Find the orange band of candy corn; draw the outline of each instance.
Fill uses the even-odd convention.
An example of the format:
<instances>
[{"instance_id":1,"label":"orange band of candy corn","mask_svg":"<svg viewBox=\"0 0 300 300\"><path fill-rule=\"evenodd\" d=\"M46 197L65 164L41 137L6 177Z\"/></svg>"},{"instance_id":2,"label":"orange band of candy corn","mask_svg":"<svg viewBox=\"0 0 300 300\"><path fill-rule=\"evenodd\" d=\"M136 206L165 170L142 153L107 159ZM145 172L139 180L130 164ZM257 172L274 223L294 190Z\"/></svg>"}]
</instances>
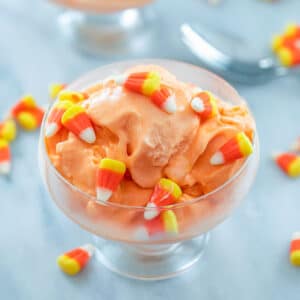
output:
<instances>
[{"instance_id":1,"label":"orange band of candy corn","mask_svg":"<svg viewBox=\"0 0 300 300\"><path fill-rule=\"evenodd\" d=\"M100 169L98 170L97 171L97 186L102 187L104 187L112 191L115 191L119 185L123 178L124 174L115 172L110 170L104 169Z\"/></svg>"},{"instance_id":2,"label":"orange band of candy corn","mask_svg":"<svg viewBox=\"0 0 300 300\"><path fill-rule=\"evenodd\" d=\"M97 193L97 201L107 201L111 197L112 193L116 190L123 178L126 171L126 166L123 162L109 158L105 158L100 161L99 167L97 171L96 178L97 185L96 189Z\"/></svg>"},{"instance_id":3,"label":"orange band of candy corn","mask_svg":"<svg viewBox=\"0 0 300 300\"><path fill-rule=\"evenodd\" d=\"M10 161L11 157L11 155L9 145L7 141L3 139L0 139L0 162Z\"/></svg>"},{"instance_id":4,"label":"orange band of candy corn","mask_svg":"<svg viewBox=\"0 0 300 300\"><path fill-rule=\"evenodd\" d=\"M300 237L299 239L294 240L293 239L291 243L290 250L291 252L300 250Z\"/></svg>"},{"instance_id":5,"label":"orange band of candy corn","mask_svg":"<svg viewBox=\"0 0 300 300\"><path fill-rule=\"evenodd\" d=\"M64 255L69 257L70 258L74 258L78 263L81 268L83 268L86 264L88 261L90 256L89 256L88 252L80 248L79 248L72 250L64 254Z\"/></svg>"},{"instance_id":6,"label":"orange band of candy corn","mask_svg":"<svg viewBox=\"0 0 300 300\"><path fill-rule=\"evenodd\" d=\"M154 104L168 113L172 113L176 112L176 101L174 95L171 95L171 94L167 88L163 87L162 88L156 91L151 95L151 99Z\"/></svg>"},{"instance_id":7,"label":"orange band of candy corn","mask_svg":"<svg viewBox=\"0 0 300 300\"><path fill-rule=\"evenodd\" d=\"M61 120L64 113L67 109L73 105L74 104L70 101L60 101L55 104L50 112L47 120L46 129L46 134L45 132L46 137L50 137L54 135L59 131L62 126L62 124Z\"/></svg>"},{"instance_id":8,"label":"orange band of candy corn","mask_svg":"<svg viewBox=\"0 0 300 300\"><path fill-rule=\"evenodd\" d=\"M191 104L192 109L201 117L201 120L205 120L209 118L211 118L217 115L218 110L216 101L214 97L211 93L204 91L199 93L192 99Z\"/></svg>"},{"instance_id":9,"label":"orange band of candy corn","mask_svg":"<svg viewBox=\"0 0 300 300\"><path fill-rule=\"evenodd\" d=\"M211 157L210 162L213 165L218 165L233 161L250 155L253 151L253 147L250 140L244 132L239 132L232 138L228 141Z\"/></svg>"}]
</instances>

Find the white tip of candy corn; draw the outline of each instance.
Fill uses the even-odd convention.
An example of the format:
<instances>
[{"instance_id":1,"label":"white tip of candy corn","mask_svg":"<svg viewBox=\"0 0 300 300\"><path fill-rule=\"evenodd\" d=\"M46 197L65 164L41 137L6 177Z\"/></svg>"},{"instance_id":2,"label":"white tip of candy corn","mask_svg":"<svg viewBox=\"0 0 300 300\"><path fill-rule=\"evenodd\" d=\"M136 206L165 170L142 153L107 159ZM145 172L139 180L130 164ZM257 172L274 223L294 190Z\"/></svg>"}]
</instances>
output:
<instances>
[{"instance_id":1,"label":"white tip of candy corn","mask_svg":"<svg viewBox=\"0 0 300 300\"><path fill-rule=\"evenodd\" d=\"M205 109L204 105L203 100L198 97L194 97L196 98L193 98L191 102L191 106L194 111L200 113L198 112L203 112Z\"/></svg>"},{"instance_id":2,"label":"white tip of candy corn","mask_svg":"<svg viewBox=\"0 0 300 300\"><path fill-rule=\"evenodd\" d=\"M59 128L58 127L56 123L50 123L46 125L45 134L46 137L51 137L56 134Z\"/></svg>"},{"instance_id":3,"label":"white tip of candy corn","mask_svg":"<svg viewBox=\"0 0 300 300\"><path fill-rule=\"evenodd\" d=\"M96 191L97 195L97 200L100 201L105 202L111 197L112 193L112 191L104 188L97 187Z\"/></svg>"},{"instance_id":4,"label":"white tip of candy corn","mask_svg":"<svg viewBox=\"0 0 300 300\"><path fill-rule=\"evenodd\" d=\"M80 133L80 138L86 142L91 144L95 142L96 138L95 133L93 129L94 128L89 127L85 129Z\"/></svg>"},{"instance_id":5,"label":"white tip of candy corn","mask_svg":"<svg viewBox=\"0 0 300 300\"><path fill-rule=\"evenodd\" d=\"M224 160L223 154L219 151L218 151L211 157L210 162L210 164L213 165L217 165L224 164L225 161Z\"/></svg>"},{"instance_id":6,"label":"white tip of candy corn","mask_svg":"<svg viewBox=\"0 0 300 300\"><path fill-rule=\"evenodd\" d=\"M90 257L94 254L95 248L92 244L86 244L80 247L80 248L88 252L88 253Z\"/></svg>"},{"instance_id":7,"label":"white tip of candy corn","mask_svg":"<svg viewBox=\"0 0 300 300\"><path fill-rule=\"evenodd\" d=\"M150 220L156 217L157 215L158 217L159 212L156 205L153 203L151 202L147 204L144 214L144 219L149 220ZM148 208L150 209L147 209Z\"/></svg>"},{"instance_id":8,"label":"white tip of candy corn","mask_svg":"<svg viewBox=\"0 0 300 300\"><path fill-rule=\"evenodd\" d=\"M114 81L118 84L120 85L124 84L127 79L128 76L124 74L119 74L121 75L117 75L113 77Z\"/></svg>"},{"instance_id":9,"label":"white tip of candy corn","mask_svg":"<svg viewBox=\"0 0 300 300\"><path fill-rule=\"evenodd\" d=\"M11 168L11 164L8 160L7 162L4 162L0 163L0 174L6 175L10 173Z\"/></svg>"},{"instance_id":10,"label":"white tip of candy corn","mask_svg":"<svg viewBox=\"0 0 300 300\"><path fill-rule=\"evenodd\" d=\"M293 241L294 240L296 240L300 239L300 232L294 232L292 236Z\"/></svg>"},{"instance_id":11,"label":"white tip of candy corn","mask_svg":"<svg viewBox=\"0 0 300 300\"><path fill-rule=\"evenodd\" d=\"M147 231L145 227L139 227L134 233L134 238L137 240L144 241L149 239L149 236Z\"/></svg>"},{"instance_id":12,"label":"white tip of candy corn","mask_svg":"<svg viewBox=\"0 0 300 300\"><path fill-rule=\"evenodd\" d=\"M162 106L165 112L166 111L168 113L175 113L177 109L176 101L174 95L172 95L168 97L165 101Z\"/></svg>"}]
</instances>

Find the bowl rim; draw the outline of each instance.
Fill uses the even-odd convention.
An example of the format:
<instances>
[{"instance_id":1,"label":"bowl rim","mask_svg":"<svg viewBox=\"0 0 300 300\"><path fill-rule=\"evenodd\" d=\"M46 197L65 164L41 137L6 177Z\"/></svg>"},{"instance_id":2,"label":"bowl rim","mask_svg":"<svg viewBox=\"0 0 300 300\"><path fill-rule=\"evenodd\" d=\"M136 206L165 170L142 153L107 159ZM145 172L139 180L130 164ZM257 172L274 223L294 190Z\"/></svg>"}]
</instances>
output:
<instances>
[{"instance_id":1,"label":"bowl rim","mask_svg":"<svg viewBox=\"0 0 300 300\"><path fill-rule=\"evenodd\" d=\"M202 201L224 189L229 185L245 170L249 163L249 162L258 150L258 146L259 142L255 120L246 100L242 98L234 87L221 77L212 72L211 72L206 69L183 61L166 59L154 58L142 59L122 60L107 64L104 65L85 73L75 80L68 84L68 88L78 84L85 79L91 77L92 74L97 73L102 69L112 67L128 64L136 65L137 64L150 64L171 63L191 67L206 73L211 77L221 82L232 90L240 100L240 101L246 105L248 110L254 121L255 129L254 127L253 148L253 154L247 157L241 167L234 173L235 174L215 189L207 193L183 202L176 203L171 205L159 207L163 210L175 209L196 203L197 202L202 200ZM111 202L98 201L96 197L82 190L68 181L55 167L48 155L45 142L44 131L45 122L54 102L50 102L43 119L40 132L40 144L42 144L43 157L47 162L47 164L59 179L73 190L81 195L88 200L94 201L98 205L108 206L116 208L140 210L144 211L146 210L150 211L156 208L150 208L143 206L129 205ZM94 85L94 82L90 83Z\"/></svg>"}]
</instances>

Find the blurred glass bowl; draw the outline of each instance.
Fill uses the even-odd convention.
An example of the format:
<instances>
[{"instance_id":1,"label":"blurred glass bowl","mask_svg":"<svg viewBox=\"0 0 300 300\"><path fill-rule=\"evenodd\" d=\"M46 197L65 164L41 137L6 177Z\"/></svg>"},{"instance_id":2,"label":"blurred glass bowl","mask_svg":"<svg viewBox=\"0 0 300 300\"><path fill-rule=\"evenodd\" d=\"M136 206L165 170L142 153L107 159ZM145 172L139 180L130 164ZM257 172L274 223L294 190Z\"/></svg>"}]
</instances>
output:
<instances>
[{"instance_id":1,"label":"blurred glass bowl","mask_svg":"<svg viewBox=\"0 0 300 300\"><path fill-rule=\"evenodd\" d=\"M65 39L78 49L90 54L106 56L118 56L126 54L137 55L145 55L145 51L151 48L151 41L153 44L153 36L156 26L156 15L151 5L147 5L154 1L152 0L130 0L120 1L112 0L108 1L104 0L89 0L85 1L77 0L51 0L54 2L66 8L58 17L58 21L59 29Z\"/></svg>"}]
</instances>

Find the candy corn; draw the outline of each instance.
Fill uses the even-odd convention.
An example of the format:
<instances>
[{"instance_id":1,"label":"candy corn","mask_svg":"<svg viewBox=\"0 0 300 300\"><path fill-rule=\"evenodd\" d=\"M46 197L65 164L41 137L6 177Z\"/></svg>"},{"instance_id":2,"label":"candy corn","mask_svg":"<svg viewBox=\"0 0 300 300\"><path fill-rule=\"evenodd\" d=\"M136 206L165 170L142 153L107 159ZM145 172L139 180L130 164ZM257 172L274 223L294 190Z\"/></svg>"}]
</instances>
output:
<instances>
[{"instance_id":1,"label":"candy corn","mask_svg":"<svg viewBox=\"0 0 300 300\"><path fill-rule=\"evenodd\" d=\"M0 124L0 138L2 138L9 142L12 142L14 139L15 141L17 131L15 121L12 119L8 119L1 123Z\"/></svg>"},{"instance_id":2,"label":"candy corn","mask_svg":"<svg viewBox=\"0 0 300 300\"><path fill-rule=\"evenodd\" d=\"M16 119L22 128L28 131L31 131L37 129L41 124L43 119L44 113L44 112L41 108L37 107L34 108L25 110L17 114Z\"/></svg>"},{"instance_id":3,"label":"candy corn","mask_svg":"<svg viewBox=\"0 0 300 300\"><path fill-rule=\"evenodd\" d=\"M12 108L11 113L13 117L17 117L17 115L21 112L23 112L37 107L37 105L35 100L31 95L27 95L25 96L19 100L19 102Z\"/></svg>"},{"instance_id":4,"label":"candy corn","mask_svg":"<svg viewBox=\"0 0 300 300\"><path fill-rule=\"evenodd\" d=\"M182 194L181 188L173 181L169 179L163 178L159 180L158 184L155 186L149 201L147 205L144 213L144 217L146 220L150 220L154 218L158 215L160 210L157 208L160 207L170 205L176 203Z\"/></svg>"},{"instance_id":5,"label":"candy corn","mask_svg":"<svg viewBox=\"0 0 300 300\"><path fill-rule=\"evenodd\" d=\"M86 265L89 261L94 252L94 246L88 244L83 246L82 246L65 253L64 254L59 256L57 260L57 263L61 270L65 273L72 276L78 274Z\"/></svg>"},{"instance_id":6,"label":"candy corn","mask_svg":"<svg viewBox=\"0 0 300 300\"><path fill-rule=\"evenodd\" d=\"M11 168L11 155L9 146L8 142L4 139L0 139L0 174L5 174L5 175L9 173Z\"/></svg>"},{"instance_id":7,"label":"candy corn","mask_svg":"<svg viewBox=\"0 0 300 300\"><path fill-rule=\"evenodd\" d=\"M62 83L53 83L49 85L49 95L51 99L55 99L58 95L66 86L66 84Z\"/></svg>"},{"instance_id":8,"label":"candy corn","mask_svg":"<svg viewBox=\"0 0 300 300\"><path fill-rule=\"evenodd\" d=\"M20 99L20 101L13 107L11 111L11 115L17 120L21 127L28 131L33 130L37 128L41 125L44 114L44 110L38 107L36 103L34 98L30 95L27 95Z\"/></svg>"},{"instance_id":9,"label":"candy corn","mask_svg":"<svg viewBox=\"0 0 300 300\"><path fill-rule=\"evenodd\" d=\"M177 107L176 106L176 100L174 94L171 94L167 88L164 87L156 91L151 95L151 99L154 104L163 110L168 113L172 113L176 112Z\"/></svg>"},{"instance_id":10,"label":"candy corn","mask_svg":"<svg viewBox=\"0 0 300 300\"><path fill-rule=\"evenodd\" d=\"M291 243L290 246L290 260L291 264L295 266L300 267L300 232L295 232L292 237Z\"/></svg>"},{"instance_id":11,"label":"candy corn","mask_svg":"<svg viewBox=\"0 0 300 300\"><path fill-rule=\"evenodd\" d=\"M62 127L62 123L61 122L62 116L67 109L73 105L73 103L69 101L61 101L54 104L52 109L49 114L46 125L45 134L46 137L50 137L55 135L60 129Z\"/></svg>"},{"instance_id":12,"label":"candy corn","mask_svg":"<svg viewBox=\"0 0 300 300\"><path fill-rule=\"evenodd\" d=\"M281 48L278 52L278 57L283 66L289 67L294 66L300 64L300 47L299 49L287 48Z\"/></svg>"},{"instance_id":13,"label":"candy corn","mask_svg":"<svg viewBox=\"0 0 300 300\"><path fill-rule=\"evenodd\" d=\"M94 130L91 121L88 116L84 109L84 108L79 105L75 104L74 104L66 110L63 114L61 120L61 122L66 128L77 136L84 141L91 144L95 142L96 138Z\"/></svg>"},{"instance_id":14,"label":"candy corn","mask_svg":"<svg viewBox=\"0 0 300 300\"><path fill-rule=\"evenodd\" d=\"M191 104L191 108L200 116L201 120L205 120L212 117L216 116L218 111L217 104L215 99L211 93L204 91L199 93L192 99Z\"/></svg>"},{"instance_id":15,"label":"candy corn","mask_svg":"<svg viewBox=\"0 0 300 300\"><path fill-rule=\"evenodd\" d=\"M299 26L296 24L291 23L286 26L285 32L285 36L297 38L300 38L300 26Z\"/></svg>"},{"instance_id":16,"label":"candy corn","mask_svg":"<svg viewBox=\"0 0 300 300\"><path fill-rule=\"evenodd\" d=\"M233 161L250 155L253 151L253 147L250 140L249 139L244 132L239 132L232 138L228 141L211 157L210 162L213 165L218 165Z\"/></svg>"},{"instance_id":17,"label":"candy corn","mask_svg":"<svg viewBox=\"0 0 300 300\"><path fill-rule=\"evenodd\" d=\"M292 44L293 46L294 42L300 38L300 27L295 24L289 24L286 28L284 33L281 35L276 35L273 37L272 44L273 51L276 52L282 47L286 47L289 48Z\"/></svg>"},{"instance_id":18,"label":"candy corn","mask_svg":"<svg viewBox=\"0 0 300 300\"><path fill-rule=\"evenodd\" d=\"M168 211L163 211L160 215L153 219L145 221L145 223L143 227L139 228L138 229L135 233L135 237L138 239L142 240L146 240L151 238L160 237L166 234L167 235L173 235L178 234L178 224L177 219L175 214L172 210L166 210Z\"/></svg>"},{"instance_id":19,"label":"candy corn","mask_svg":"<svg viewBox=\"0 0 300 300\"><path fill-rule=\"evenodd\" d=\"M107 201L111 197L112 193L116 190L123 178L126 170L126 166L123 162L109 158L105 158L100 161L99 167L97 170L96 177L97 187L96 185L97 199L99 201Z\"/></svg>"},{"instance_id":20,"label":"candy corn","mask_svg":"<svg viewBox=\"0 0 300 300\"><path fill-rule=\"evenodd\" d=\"M273 38L272 45L273 50L277 55L281 63L285 66L289 67L294 66L300 64L300 27L294 24L290 24L286 29L284 35L278 35Z\"/></svg>"},{"instance_id":21,"label":"candy corn","mask_svg":"<svg viewBox=\"0 0 300 300\"><path fill-rule=\"evenodd\" d=\"M77 103L85 100L89 98L89 96L87 93L72 91L66 90L62 90L58 95L59 102L60 101L70 101L74 103Z\"/></svg>"},{"instance_id":22,"label":"candy corn","mask_svg":"<svg viewBox=\"0 0 300 300\"><path fill-rule=\"evenodd\" d=\"M122 76L117 76L115 77L115 81L119 84L123 84L125 88L133 92L141 94L145 96L151 96L155 91L159 90L160 86L160 80L161 82L160 76L158 73L154 72L142 72L140 73L133 73L128 76L120 75Z\"/></svg>"},{"instance_id":23,"label":"candy corn","mask_svg":"<svg viewBox=\"0 0 300 300\"><path fill-rule=\"evenodd\" d=\"M297 154L289 153L281 153L283 154L276 155L274 158L277 164L287 175L291 177L295 177L300 176L300 156L295 155Z\"/></svg>"}]
</instances>

